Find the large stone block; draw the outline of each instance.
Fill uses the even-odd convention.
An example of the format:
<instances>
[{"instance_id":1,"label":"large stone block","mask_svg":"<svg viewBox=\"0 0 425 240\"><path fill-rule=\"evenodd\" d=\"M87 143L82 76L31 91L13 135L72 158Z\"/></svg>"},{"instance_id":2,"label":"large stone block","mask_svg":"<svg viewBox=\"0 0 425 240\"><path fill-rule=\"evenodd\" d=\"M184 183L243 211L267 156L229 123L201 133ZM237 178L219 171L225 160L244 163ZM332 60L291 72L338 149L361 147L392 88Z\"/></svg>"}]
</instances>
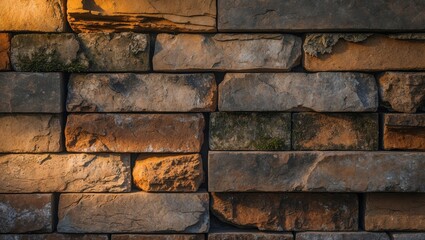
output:
<instances>
[{"instance_id":1,"label":"large stone block","mask_svg":"<svg viewBox=\"0 0 425 240\"><path fill-rule=\"evenodd\" d=\"M68 91L67 110L71 112L139 112L143 111L152 112L205 112L214 111L216 107L217 89L214 74L143 74L123 73L121 74L72 74L68 86Z\"/></svg>"},{"instance_id":2,"label":"large stone block","mask_svg":"<svg viewBox=\"0 0 425 240\"><path fill-rule=\"evenodd\" d=\"M119 72L126 71L146 71L150 69L149 60L149 36L145 34L131 33L95 33L89 34L85 33L77 34L68 33L66 34L23 34L17 35L12 38L11 53L11 60L13 68L17 71L46 72L57 71L68 72L107 71Z\"/></svg>"},{"instance_id":3,"label":"large stone block","mask_svg":"<svg viewBox=\"0 0 425 240\"><path fill-rule=\"evenodd\" d=\"M4 234L0 235L0 240L109 240L108 235L104 234L65 234L53 233L51 234L19 234L14 235L10 234Z\"/></svg>"},{"instance_id":4,"label":"large stone block","mask_svg":"<svg viewBox=\"0 0 425 240\"><path fill-rule=\"evenodd\" d=\"M166 153L175 152L199 152L203 141L203 130L205 122L202 114L72 114L68 116L65 130L66 146L67 150L71 152L162 152Z\"/></svg>"},{"instance_id":5,"label":"large stone block","mask_svg":"<svg viewBox=\"0 0 425 240\"><path fill-rule=\"evenodd\" d=\"M0 115L0 131L4 140L0 142L0 152L38 152L59 152L63 150L61 118L59 115L35 114L37 115L12 115L9 114L5 115Z\"/></svg>"},{"instance_id":6,"label":"large stone block","mask_svg":"<svg viewBox=\"0 0 425 240\"><path fill-rule=\"evenodd\" d=\"M66 24L65 7L65 0L30 0L32 1L24 0L4 0L0 9L0 31L20 31L43 32L64 32Z\"/></svg>"},{"instance_id":7,"label":"large stone block","mask_svg":"<svg viewBox=\"0 0 425 240\"><path fill-rule=\"evenodd\" d=\"M0 71L5 70L9 70L10 68L10 56L9 58L10 52L10 35L6 33L0 33Z\"/></svg>"},{"instance_id":8,"label":"large stone block","mask_svg":"<svg viewBox=\"0 0 425 240\"><path fill-rule=\"evenodd\" d=\"M164 193L158 194L139 192L138 193L116 194L61 194L59 204L59 215L58 232L75 233L83 232L92 233L131 233L136 232L143 233L166 232L207 233L209 226L209 198L208 193L192 193L188 194L174 193Z\"/></svg>"},{"instance_id":9,"label":"large stone block","mask_svg":"<svg viewBox=\"0 0 425 240\"><path fill-rule=\"evenodd\" d=\"M53 194L0 194L0 233L15 233L38 232L53 232Z\"/></svg>"},{"instance_id":10,"label":"large stone block","mask_svg":"<svg viewBox=\"0 0 425 240\"><path fill-rule=\"evenodd\" d=\"M63 75L59 73L28 73L4 72L0 74L0 112L45 113L59 113L63 112L64 83Z\"/></svg>"},{"instance_id":11,"label":"large stone block","mask_svg":"<svg viewBox=\"0 0 425 240\"><path fill-rule=\"evenodd\" d=\"M360 232L304 232L300 233L296 233L296 239L299 240L390 240L389 236L385 233Z\"/></svg>"},{"instance_id":12,"label":"large stone block","mask_svg":"<svg viewBox=\"0 0 425 240\"><path fill-rule=\"evenodd\" d=\"M359 73L316 73L314 74L302 73L228 73L219 86L219 94L218 107L220 111L306 111L329 112L353 112L376 111L378 107L378 91L375 79L372 75Z\"/></svg>"},{"instance_id":13,"label":"large stone block","mask_svg":"<svg viewBox=\"0 0 425 240\"><path fill-rule=\"evenodd\" d=\"M309 31L313 30L322 31L377 30L424 30L425 18L422 14L425 10L425 3L421 1L403 0L378 0L370 1L346 0L342 1L338 0L316 1L304 0L218 0L218 27L220 31L246 31L250 32L255 31Z\"/></svg>"},{"instance_id":14,"label":"large stone block","mask_svg":"<svg viewBox=\"0 0 425 240\"><path fill-rule=\"evenodd\" d=\"M169 34L159 34L156 39L155 52L153 59L153 68L157 71L201 71L205 70L214 71L253 71L262 70L287 71L296 66L300 63L301 55L301 39L293 35L271 34L218 34L214 35L208 34L204 35L184 34L173 35Z\"/></svg>"},{"instance_id":15,"label":"large stone block","mask_svg":"<svg viewBox=\"0 0 425 240\"><path fill-rule=\"evenodd\" d=\"M421 170L425 168L425 153L415 152L408 153L396 152L323 152L308 151L310 152L209 152L208 165L208 186L210 192L239 192L250 191L277 192L300 191L327 192L425 192L425 173Z\"/></svg>"},{"instance_id":16,"label":"large stone block","mask_svg":"<svg viewBox=\"0 0 425 240\"><path fill-rule=\"evenodd\" d=\"M226 231L224 232L217 232L209 233L208 236L208 240L292 240L294 239L293 234L289 233L281 233L259 232L255 232L251 231L243 232Z\"/></svg>"},{"instance_id":17,"label":"large stone block","mask_svg":"<svg viewBox=\"0 0 425 240\"><path fill-rule=\"evenodd\" d=\"M311 231L350 231L358 229L358 202L356 194L322 194L318 193L314 194L296 193L213 193L211 207L214 214L223 221L241 227L252 227L268 231L302 231L306 230Z\"/></svg>"},{"instance_id":18,"label":"large stone block","mask_svg":"<svg viewBox=\"0 0 425 240\"><path fill-rule=\"evenodd\" d=\"M380 95L381 100L383 105L389 109L394 110L400 112L413 113L417 111L421 106L425 107L425 73L405 72L386 72L378 78Z\"/></svg>"},{"instance_id":19,"label":"large stone block","mask_svg":"<svg viewBox=\"0 0 425 240\"><path fill-rule=\"evenodd\" d=\"M292 136L292 145L294 150L378 150L379 144L379 127L378 114L365 114L343 113L344 114L334 113L323 114L317 113L293 113Z\"/></svg>"},{"instance_id":20,"label":"large stone block","mask_svg":"<svg viewBox=\"0 0 425 240\"><path fill-rule=\"evenodd\" d=\"M91 0L89 5L86 1L80 0L68 0L67 5L68 22L70 23L72 29L77 32L127 32L150 31L187 32L213 32L216 28L216 0L174 0L172 5L168 0L143 0L139 1L127 0L115 0L109 1L95 0Z\"/></svg>"},{"instance_id":21,"label":"large stone block","mask_svg":"<svg viewBox=\"0 0 425 240\"><path fill-rule=\"evenodd\" d=\"M111 240L204 240L205 238L203 234L150 234L152 235L144 234L112 234Z\"/></svg>"},{"instance_id":22,"label":"large stone block","mask_svg":"<svg viewBox=\"0 0 425 240\"><path fill-rule=\"evenodd\" d=\"M357 34L311 34L306 36L304 44L304 67L309 71L371 71L394 70L421 70L425 69L425 34L404 34L384 36L385 35Z\"/></svg>"},{"instance_id":23,"label":"large stone block","mask_svg":"<svg viewBox=\"0 0 425 240\"><path fill-rule=\"evenodd\" d=\"M201 154L168 155L152 155L154 154L145 155L141 154L136 160L133 170L133 180L136 186L142 190L150 192L196 192L204 179Z\"/></svg>"},{"instance_id":24,"label":"large stone block","mask_svg":"<svg viewBox=\"0 0 425 240\"><path fill-rule=\"evenodd\" d=\"M365 226L365 230L370 231L425 231L425 194L421 193L406 193L402 194L388 193L372 193L366 195L365 202L365 218L364 222Z\"/></svg>"},{"instance_id":25,"label":"large stone block","mask_svg":"<svg viewBox=\"0 0 425 240\"><path fill-rule=\"evenodd\" d=\"M384 117L383 142L384 149L389 150L399 149L404 150L425 150L425 114L385 114Z\"/></svg>"},{"instance_id":26,"label":"large stone block","mask_svg":"<svg viewBox=\"0 0 425 240\"><path fill-rule=\"evenodd\" d=\"M390 233L390 235L392 238L392 240L421 240L425 239L425 233L421 232L423 233Z\"/></svg>"},{"instance_id":27,"label":"large stone block","mask_svg":"<svg viewBox=\"0 0 425 240\"><path fill-rule=\"evenodd\" d=\"M210 124L209 145L211 150L290 150L291 140L291 113L233 113L217 112L210 115Z\"/></svg>"},{"instance_id":28,"label":"large stone block","mask_svg":"<svg viewBox=\"0 0 425 240\"><path fill-rule=\"evenodd\" d=\"M97 155L81 154L6 154L0 156L0 173L0 192L7 193L55 192L129 192L131 189L131 180L130 159L130 155L119 155L101 154Z\"/></svg>"}]
</instances>

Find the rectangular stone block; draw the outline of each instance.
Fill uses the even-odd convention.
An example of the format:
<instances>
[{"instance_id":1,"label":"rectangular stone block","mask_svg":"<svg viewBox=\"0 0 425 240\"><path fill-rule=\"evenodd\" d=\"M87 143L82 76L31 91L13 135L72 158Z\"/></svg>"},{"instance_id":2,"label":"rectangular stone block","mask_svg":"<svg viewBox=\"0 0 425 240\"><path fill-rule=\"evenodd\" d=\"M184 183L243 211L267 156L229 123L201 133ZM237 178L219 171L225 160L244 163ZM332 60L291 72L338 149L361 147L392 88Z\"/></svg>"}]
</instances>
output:
<instances>
[{"instance_id":1,"label":"rectangular stone block","mask_svg":"<svg viewBox=\"0 0 425 240\"><path fill-rule=\"evenodd\" d=\"M65 234L53 233L51 234L18 234L14 235L10 234L6 234L0 235L0 240L109 240L108 235L104 234Z\"/></svg>"},{"instance_id":2,"label":"rectangular stone block","mask_svg":"<svg viewBox=\"0 0 425 240\"><path fill-rule=\"evenodd\" d=\"M150 69L149 58L149 35L145 34L127 32L125 33L81 33L77 35L72 33L60 34L23 34L17 35L12 38L11 49L11 60L13 68L17 71L42 72L107 72L146 71Z\"/></svg>"},{"instance_id":3,"label":"rectangular stone block","mask_svg":"<svg viewBox=\"0 0 425 240\"><path fill-rule=\"evenodd\" d=\"M303 0L229 0L218 0L218 27L220 31L294 31L309 31L313 30L330 31L341 31L358 30L362 31L383 30L422 30L425 23L425 18L422 14L425 10L425 3L421 1L403 0L376 0L372 1L360 0L346 0L342 1L338 0L319 1Z\"/></svg>"},{"instance_id":4,"label":"rectangular stone block","mask_svg":"<svg viewBox=\"0 0 425 240\"><path fill-rule=\"evenodd\" d=\"M62 32L65 30L66 22L65 9L66 5L65 0L52 0L48 1L44 0L4 0L0 9L0 31L20 31L43 32Z\"/></svg>"},{"instance_id":5,"label":"rectangular stone block","mask_svg":"<svg viewBox=\"0 0 425 240\"><path fill-rule=\"evenodd\" d=\"M80 0L68 0L67 5L68 21L72 29L76 32L133 32L146 31L189 32L212 32L216 31L216 0L174 0L172 5L168 0L141 0L137 1L129 0L114 0L110 1L92 0L90 5Z\"/></svg>"},{"instance_id":6,"label":"rectangular stone block","mask_svg":"<svg viewBox=\"0 0 425 240\"><path fill-rule=\"evenodd\" d=\"M34 153L49 152L59 152L63 150L62 131L62 120L59 115L43 114L45 115L38 114L26 115L22 114L18 115L4 114L0 116L0 131L4 140L0 142L0 152L13 152L17 153L28 152Z\"/></svg>"},{"instance_id":7,"label":"rectangular stone block","mask_svg":"<svg viewBox=\"0 0 425 240\"><path fill-rule=\"evenodd\" d=\"M57 192L129 192L131 189L131 180L130 155L124 155L100 154L96 155L82 154L5 154L0 156L0 173L0 192L5 193Z\"/></svg>"},{"instance_id":8,"label":"rectangular stone block","mask_svg":"<svg viewBox=\"0 0 425 240\"><path fill-rule=\"evenodd\" d=\"M10 68L10 56L9 58L10 52L10 35L6 33L0 33L0 71L5 70L9 70Z\"/></svg>"},{"instance_id":9,"label":"rectangular stone block","mask_svg":"<svg viewBox=\"0 0 425 240\"><path fill-rule=\"evenodd\" d=\"M394 70L421 70L425 69L425 34L397 34L393 35L365 34L311 34L306 36L304 43L304 66L306 70L311 71L371 71Z\"/></svg>"},{"instance_id":10,"label":"rectangular stone block","mask_svg":"<svg viewBox=\"0 0 425 240\"><path fill-rule=\"evenodd\" d=\"M241 228L257 228L262 231L354 231L358 230L358 199L356 194L351 194L307 193L213 193L211 207L214 214L221 220L225 222Z\"/></svg>"},{"instance_id":11,"label":"rectangular stone block","mask_svg":"<svg viewBox=\"0 0 425 240\"><path fill-rule=\"evenodd\" d=\"M379 127L378 114L342 113L344 114L334 113L321 114L319 113L294 113L292 119L292 145L294 150L378 150L379 144Z\"/></svg>"},{"instance_id":12,"label":"rectangular stone block","mask_svg":"<svg viewBox=\"0 0 425 240\"><path fill-rule=\"evenodd\" d=\"M236 113L216 112L210 114L209 145L210 150L290 150L291 146L291 113Z\"/></svg>"},{"instance_id":13,"label":"rectangular stone block","mask_svg":"<svg viewBox=\"0 0 425 240\"><path fill-rule=\"evenodd\" d=\"M153 59L153 67L155 71L259 71L288 71L300 63L301 55L301 39L295 35L275 34L206 34L202 35L188 34L180 34L176 35L166 34L159 34L156 39L155 48L155 53Z\"/></svg>"},{"instance_id":14,"label":"rectangular stone block","mask_svg":"<svg viewBox=\"0 0 425 240\"><path fill-rule=\"evenodd\" d=\"M425 153L419 152L356 152L343 151L337 152L320 152L314 151L304 152L300 151L294 152L218 152L210 151L208 161L208 186L210 192L284 192L293 191L336 192L425 192L425 172L421 169L425 169Z\"/></svg>"},{"instance_id":15,"label":"rectangular stone block","mask_svg":"<svg viewBox=\"0 0 425 240\"><path fill-rule=\"evenodd\" d=\"M315 73L311 74L305 73L230 73L226 74L223 81L219 85L219 92L218 107L220 111L306 111L329 112L373 112L377 110L378 106L378 91L375 79L372 75L360 73L330 73Z\"/></svg>"},{"instance_id":16,"label":"rectangular stone block","mask_svg":"<svg viewBox=\"0 0 425 240\"><path fill-rule=\"evenodd\" d=\"M217 89L214 74L143 74L123 73L121 74L73 74L70 79L68 88L67 111L72 112L179 112L207 112L214 111L216 107Z\"/></svg>"},{"instance_id":17,"label":"rectangular stone block","mask_svg":"<svg viewBox=\"0 0 425 240\"><path fill-rule=\"evenodd\" d=\"M389 150L399 149L404 150L425 150L425 114L384 114L384 118L383 141L384 149Z\"/></svg>"},{"instance_id":18,"label":"rectangular stone block","mask_svg":"<svg viewBox=\"0 0 425 240\"><path fill-rule=\"evenodd\" d=\"M178 233L207 233L209 226L209 198L208 193L192 193L188 194L172 193L152 194L154 193L136 192L138 193L116 194L61 194L59 204L59 215L58 232L67 233L78 233L82 232L91 233L152 233L159 232L163 233L167 232Z\"/></svg>"},{"instance_id":19,"label":"rectangular stone block","mask_svg":"<svg viewBox=\"0 0 425 240\"><path fill-rule=\"evenodd\" d=\"M421 193L406 193L402 194L390 193L372 193L370 194L366 194L365 203L365 218L364 222L365 226L365 230L370 231L425 231L425 194Z\"/></svg>"},{"instance_id":20,"label":"rectangular stone block","mask_svg":"<svg viewBox=\"0 0 425 240\"><path fill-rule=\"evenodd\" d=\"M421 232L423 233L390 233L390 235L392 238L392 240L421 240L425 239L425 233Z\"/></svg>"},{"instance_id":21,"label":"rectangular stone block","mask_svg":"<svg viewBox=\"0 0 425 240\"><path fill-rule=\"evenodd\" d=\"M300 233L296 233L296 239L299 240L331 240L329 239L336 240L347 240L351 239L362 240L390 240L389 236L385 233L360 232L304 232Z\"/></svg>"},{"instance_id":22,"label":"rectangular stone block","mask_svg":"<svg viewBox=\"0 0 425 240\"><path fill-rule=\"evenodd\" d=\"M205 238L203 234L150 234L152 235L145 234L112 234L111 239L112 240L204 240Z\"/></svg>"},{"instance_id":23,"label":"rectangular stone block","mask_svg":"<svg viewBox=\"0 0 425 240\"><path fill-rule=\"evenodd\" d=\"M203 141L203 130L205 123L204 118L202 114L72 114L68 116L65 131L66 145L67 151L74 152L160 152L166 153L175 152L200 152Z\"/></svg>"},{"instance_id":24,"label":"rectangular stone block","mask_svg":"<svg viewBox=\"0 0 425 240\"><path fill-rule=\"evenodd\" d=\"M208 236L208 240L293 240L294 238L292 233L281 233L259 232L242 232L226 231L224 232L217 232L209 233Z\"/></svg>"},{"instance_id":25,"label":"rectangular stone block","mask_svg":"<svg viewBox=\"0 0 425 240\"><path fill-rule=\"evenodd\" d=\"M63 111L64 87L64 81L62 73L27 73L5 72L0 74L0 112L41 113L60 113Z\"/></svg>"},{"instance_id":26,"label":"rectangular stone block","mask_svg":"<svg viewBox=\"0 0 425 240\"><path fill-rule=\"evenodd\" d=\"M0 233L15 233L38 232L53 232L53 194L0 194Z\"/></svg>"}]
</instances>

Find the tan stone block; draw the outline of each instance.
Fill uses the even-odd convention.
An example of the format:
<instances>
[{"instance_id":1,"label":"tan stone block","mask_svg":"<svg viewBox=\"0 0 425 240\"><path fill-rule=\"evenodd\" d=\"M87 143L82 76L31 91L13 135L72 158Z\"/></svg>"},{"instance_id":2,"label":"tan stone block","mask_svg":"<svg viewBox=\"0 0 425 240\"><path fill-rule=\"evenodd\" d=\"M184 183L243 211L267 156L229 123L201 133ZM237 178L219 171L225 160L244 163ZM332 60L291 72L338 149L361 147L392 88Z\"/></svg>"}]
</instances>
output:
<instances>
[{"instance_id":1,"label":"tan stone block","mask_svg":"<svg viewBox=\"0 0 425 240\"><path fill-rule=\"evenodd\" d=\"M384 114L384 118L383 141L384 149L389 150L397 149L406 150L425 150L425 114Z\"/></svg>"},{"instance_id":2,"label":"tan stone block","mask_svg":"<svg viewBox=\"0 0 425 240\"><path fill-rule=\"evenodd\" d=\"M3 70L9 70L10 68L10 60L9 56L10 52L10 35L6 33L0 33L0 71Z\"/></svg>"}]
</instances>

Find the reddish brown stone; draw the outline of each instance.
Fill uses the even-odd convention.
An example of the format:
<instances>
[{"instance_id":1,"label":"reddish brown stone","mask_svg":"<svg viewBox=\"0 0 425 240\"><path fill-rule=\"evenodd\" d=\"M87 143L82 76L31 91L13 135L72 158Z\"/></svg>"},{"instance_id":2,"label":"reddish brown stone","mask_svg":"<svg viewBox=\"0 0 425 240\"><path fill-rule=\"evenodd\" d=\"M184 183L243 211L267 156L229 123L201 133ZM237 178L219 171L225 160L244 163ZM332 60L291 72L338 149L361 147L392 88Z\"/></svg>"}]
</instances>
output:
<instances>
[{"instance_id":1,"label":"reddish brown stone","mask_svg":"<svg viewBox=\"0 0 425 240\"><path fill-rule=\"evenodd\" d=\"M0 33L0 70L9 70L10 68L10 60L9 56L10 48L10 35L6 33Z\"/></svg>"},{"instance_id":2,"label":"reddish brown stone","mask_svg":"<svg viewBox=\"0 0 425 240\"><path fill-rule=\"evenodd\" d=\"M383 141L384 149L389 150L397 149L408 150L425 150L425 114L384 114L384 128Z\"/></svg>"}]
</instances>

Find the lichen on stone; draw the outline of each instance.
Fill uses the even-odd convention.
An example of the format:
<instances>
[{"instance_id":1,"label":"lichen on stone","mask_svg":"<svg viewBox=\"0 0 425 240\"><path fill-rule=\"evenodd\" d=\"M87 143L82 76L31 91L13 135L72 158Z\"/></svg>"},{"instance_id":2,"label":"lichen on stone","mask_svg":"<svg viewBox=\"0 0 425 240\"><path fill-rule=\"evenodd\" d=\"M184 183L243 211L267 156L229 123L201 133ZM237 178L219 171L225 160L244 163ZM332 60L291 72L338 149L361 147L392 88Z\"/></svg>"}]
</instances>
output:
<instances>
[{"instance_id":1,"label":"lichen on stone","mask_svg":"<svg viewBox=\"0 0 425 240\"><path fill-rule=\"evenodd\" d=\"M373 34L366 34L361 34L309 34L307 35L303 46L306 53L317 58L319 54L331 53L333 47L340 39L344 39L345 41L354 42L359 42L364 41Z\"/></svg>"},{"instance_id":2,"label":"lichen on stone","mask_svg":"<svg viewBox=\"0 0 425 240\"><path fill-rule=\"evenodd\" d=\"M425 33L404 33L400 34L391 34L387 36L390 38L402 40L425 40Z\"/></svg>"},{"instance_id":3,"label":"lichen on stone","mask_svg":"<svg viewBox=\"0 0 425 240\"><path fill-rule=\"evenodd\" d=\"M80 72L88 70L88 64L83 63L78 60L75 60L70 63L64 63L61 61L59 53L55 50L50 52L46 52L41 50L37 52L30 55L32 56L21 56L23 55L18 56L19 63L19 67L21 71L37 72L53 72L57 71L74 72Z\"/></svg>"}]
</instances>

